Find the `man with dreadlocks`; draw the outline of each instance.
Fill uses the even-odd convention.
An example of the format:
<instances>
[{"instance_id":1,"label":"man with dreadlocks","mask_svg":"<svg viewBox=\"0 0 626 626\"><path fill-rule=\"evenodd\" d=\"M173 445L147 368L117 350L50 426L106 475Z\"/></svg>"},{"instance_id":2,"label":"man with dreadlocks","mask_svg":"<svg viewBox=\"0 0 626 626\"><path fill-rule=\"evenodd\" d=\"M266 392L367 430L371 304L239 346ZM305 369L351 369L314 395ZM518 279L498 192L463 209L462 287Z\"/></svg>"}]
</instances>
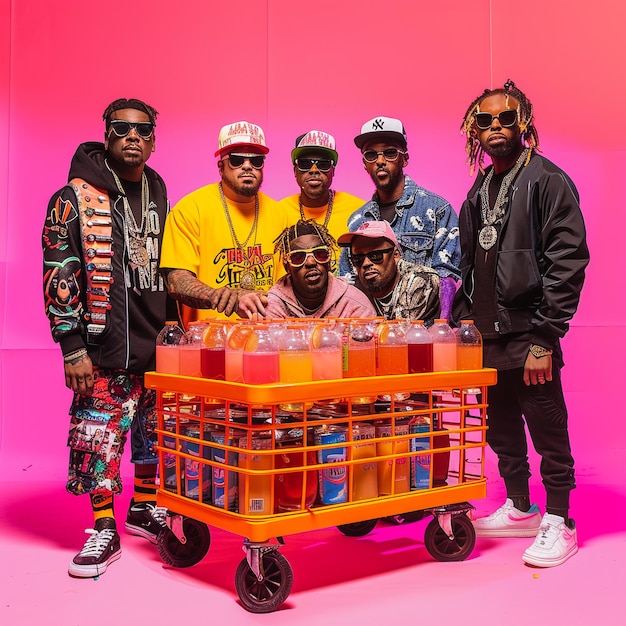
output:
<instances>
[{"instance_id":1,"label":"man with dreadlocks","mask_svg":"<svg viewBox=\"0 0 626 626\"><path fill-rule=\"evenodd\" d=\"M589 256L577 189L565 172L539 154L539 139L533 120L533 108L527 97L509 79L502 88L484 91L468 108L461 129L466 134L470 171L478 164L480 172L461 209L460 221L462 285L454 301L454 320L473 319L484 337L484 365L498 369L498 383L489 390L487 441L498 456L500 473L506 486L507 502L491 515L473 521L478 537L536 537L521 559L530 566L549 567L562 564L578 551L575 521L569 517L570 493L575 486L574 472L560 372L563 362L560 340L568 330L568 324L577 309ZM541 474L546 493L546 511L542 518L538 506L530 503L529 484L530 475L524 419L537 453L541 456ZM493 166L483 169L484 153L490 157Z\"/></svg>"},{"instance_id":2,"label":"man with dreadlocks","mask_svg":"<svg viewBox=\"0 0 626 626\"><path fill-rule=\"evenodd\" d=\"M239 301L240 314L247 314L251 317L258 313L268 318L313 317L320 318L328 316L341 317L373 317L377 314L366 295L343 280L335 277L332 272L337 248L336 242L325 227L313 219L300 220L293 225L285 228L275 243L275 252L279 253L287 273L268 291L266 307L261 306L257 300L250 300L255 294L244 295Z\"/></svg>"},{"instance_id":3,"label":"man with dreadlocks","mask_svg":"<svg viewBox=\"0 0 626 626\"><path fill-rule=\"evenodd\" d=\"M166 188L162 178L145 164L155 149L156 109L137 99L117 99L104 110L104 142L81 143L72 160L67 184L51 197L43 231L44 299L53 337L62 350L66 386L74 392L69 433L70 461L66 490L75 495L89 494L95 525L81 551L71 561L68 572L75 577L96 577L121 556L120 539L115 522L113 500L121 491L120 459L129 433L135 470L134 493L126 519L126 530L156 543L166 512L156 505L157 452L154 448L156 437L156 393L143 386L143 373L155 368L155 340L166 319L166 287L157 270L160 244L168 207Z\"/></svg>"}]
</instances>

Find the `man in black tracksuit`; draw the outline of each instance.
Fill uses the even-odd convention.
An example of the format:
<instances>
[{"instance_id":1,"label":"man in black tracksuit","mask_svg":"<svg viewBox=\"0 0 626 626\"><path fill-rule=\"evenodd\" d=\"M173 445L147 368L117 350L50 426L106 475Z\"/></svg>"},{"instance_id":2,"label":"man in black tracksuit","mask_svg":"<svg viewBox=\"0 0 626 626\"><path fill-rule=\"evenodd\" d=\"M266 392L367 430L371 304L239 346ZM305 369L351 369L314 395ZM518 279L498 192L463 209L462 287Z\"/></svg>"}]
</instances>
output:
<instances>
[{"instance_id":1,"label":"man in black tracksuit","mask_svg":"<svg viewBox=\"0 0 626 626\"><path fill-rule=\"evenodd\" d=\"M467 137L467 149L471 169L478 163L481 170L460 212L461 263L462 283L454 302L453 319L473 319L484 338L484 365L498 369L498 383L489 390L487 442L497 454L507 493L506 503L490 516L473 521L478 537L536 537L522 557L527 564L543 567L560 565L578 550L575 523L569 516L569 493L575 487L574 472L560 372L563 362L560 340L568 330L568 323L577 309L589 256L577 189L565 172L537 153L539 139L533 123L532 105L524 94L509 80L502 89L487 90L469 106L462 128ZM541 474L546 493L546 513L542 517L536 504L529 504L529 468L524 419L536 451L541 455ZM491 157L492 166L484 170L481 164L484 152Z\"/></svg>"}]
</instances>

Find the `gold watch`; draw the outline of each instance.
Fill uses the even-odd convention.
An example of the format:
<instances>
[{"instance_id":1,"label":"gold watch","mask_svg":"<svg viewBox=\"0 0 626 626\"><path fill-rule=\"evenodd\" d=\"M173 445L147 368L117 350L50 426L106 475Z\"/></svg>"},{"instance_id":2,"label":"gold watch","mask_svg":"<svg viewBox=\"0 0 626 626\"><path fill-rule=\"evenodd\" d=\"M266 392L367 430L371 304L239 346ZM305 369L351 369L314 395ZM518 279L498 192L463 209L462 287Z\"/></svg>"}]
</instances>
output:
<instances>
[{"instance_id":1,"label":"gold watch","mask_svg":"<svg viewBox=\"0 0 626 626\"><path fill-rule=\"evenodd\" d=\"M553 354L553 350L548 349L542 346L534 344L531 344L529 351L536 358L541 358L545 356L549 356Z\"/></svg>"}]
</instances>

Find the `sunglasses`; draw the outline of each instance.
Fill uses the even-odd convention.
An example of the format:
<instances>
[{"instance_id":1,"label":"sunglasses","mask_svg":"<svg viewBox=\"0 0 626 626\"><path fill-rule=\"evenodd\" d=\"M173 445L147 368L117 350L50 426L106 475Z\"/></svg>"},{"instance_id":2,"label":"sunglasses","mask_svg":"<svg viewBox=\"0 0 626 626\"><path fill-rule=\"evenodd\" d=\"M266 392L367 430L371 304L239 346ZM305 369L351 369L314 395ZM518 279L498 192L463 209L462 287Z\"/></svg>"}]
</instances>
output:
<instances>
[{"instance_id":1,"label":"sunglasses","mask_svg":"<svg viewBox=\"0 0 626 626\"><path fill-rule=\"evenodd\" d=\"M298 268L304 265L308 257L312 256L317 263L324 264L329 262L331 257L331 253L329 248L325 246L318 247L291 251L286 256L288 262L293 268Z\"/></svg>"},{"instance_id":2,"label":"sunglasses","mask_svg":"<svg viewBox=\"0 0 626 626\"><path fill-rule=\"evenodd\" d=\"M134 129L139 137L145 140L150 140L154 132L155 124L151 122L140 122L134 123L123 120L111 120L108 127L114 132L117 137L121 138L125 137L130 133L131 129Z\"/></svg>"},{"instance_id":3,"label":"sunglasses","mask_svg":"<svg viewBox=\"0 0 626 626\"><path fill-rule=\"evenodd\" d=\"M264 167L265 157L264 155L256 155L252 156L237 154L230 154L224 157L224 159L228 159L230 163L231 167L235 169L240 167L244 164L246 160L250 162L251 166L255 169L259 170Z\"/></svg>"},{"instance_id":4,"label":"sunglasses","mask_svg":"<svg viewBox=\"0 0 626 626\"><path fill-rule=\"evenodd\" d=\"M363 158L366 162L371 163L375 163L378 159L381 154L386 161L395 161L400 154L405 154L405 152L396 148L388 148L382 151L368 150L362 153Z\"/></svg>"},{"instance_id":5,"label":"sunglasses","mask_svg":"<svg viewBox=\"0 0 626 626\"><path fill-rule=\"evenodd\" d=\"M486 130L490 128L494 119L497 119L502 127L507 128L514 126L516 124L518 115L516 110L505 110L494 116L492 114L485 112L476 113L474 117L475 118L476 126L481 130Z\"/></svg>"},{"instance_id":6,"label":"sunglasses","mask_svg":"<svg viewBox=\"0 0 626 626\"><path fill-rule=\"evenodd\" d=\"M356 267L361 267L364 263L366 256L373 264L378 264L382 263L384 259L384 255L394 251L396 247L389 247L389 248L378 250L372 251L368 253L362 254L351 254L350 258L352 263Z\"/></svg>"},{"instance_id":7,"label":"sunglasses","mask_svg":"<svg viewBox=\"0 0 626 626\"><path fill-rule=\"evenodd\" d=\"M319 171L325 173L329 171L334 164L333 160L329 159L319 159L301 158L297 158L295 163L299 171L304 172L308 172L315 164Z\"/></svg>"}]
</instances>

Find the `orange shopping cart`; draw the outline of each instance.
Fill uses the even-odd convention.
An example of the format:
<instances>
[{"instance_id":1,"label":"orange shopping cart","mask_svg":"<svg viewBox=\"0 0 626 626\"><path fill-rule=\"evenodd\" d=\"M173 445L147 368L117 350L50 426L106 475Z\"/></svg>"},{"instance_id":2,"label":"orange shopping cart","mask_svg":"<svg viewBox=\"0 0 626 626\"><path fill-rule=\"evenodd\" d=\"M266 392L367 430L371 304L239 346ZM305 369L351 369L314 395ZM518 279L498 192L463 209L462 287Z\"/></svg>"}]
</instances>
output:
<instances>
[{"instance_id":1,"label":"orange shopping cart","mask_svg":"<svg viewBox=\"0 0 626 626\"><path fill-rule=\"evenodd\" d=\"M257 613L271 612L283 603L291 591L294 573L279 549L287 535L335 526L347 536L363 536L372 530L379 519L403 516L417 519L427 512L433 516L425 530L424 547L438 561L463 561L473 550L476 537L469 515L472 499L486 497L484 466L487 387L496 383L496 370L487 369L358 378L291 384L254 385L155 373L146 374L146 384L157 391L159 456L161 473L157 504L168 509L167 522L158 539L158 550L165 563L177 567L189 567L201 561L209 550L211 526L242 536L245 555L235 574L235 589L245 609Z\"/></svg>"}]
</instances>

